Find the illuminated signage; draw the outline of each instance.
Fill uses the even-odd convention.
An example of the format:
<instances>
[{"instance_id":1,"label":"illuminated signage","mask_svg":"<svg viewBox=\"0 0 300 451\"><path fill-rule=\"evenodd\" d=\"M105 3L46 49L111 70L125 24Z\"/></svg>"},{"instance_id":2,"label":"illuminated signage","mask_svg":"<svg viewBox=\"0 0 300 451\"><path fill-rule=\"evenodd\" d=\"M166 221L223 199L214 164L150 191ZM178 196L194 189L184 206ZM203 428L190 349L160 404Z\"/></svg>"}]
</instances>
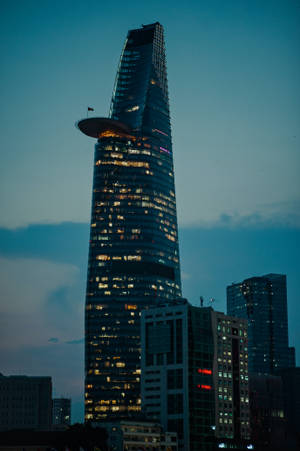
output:
<instances>
[{"instance_id":1,"label":"illuminated signage","mask_svg":"<svg viewBox=\"0 0 300 451\"><path fill-rule=\"evenodd\" d=\"M198 384L197 387L198 388L206 390L211 390L212 388L210 385Z\"/></svg>"},{"instance_id":2,"label":"illuminated signage","mask_svg":"<svg viewBox=\"0 0 300 451\"><path fill-rule=\"evenodd\" d=\"M198 371L198 373L210 375L212 374L212 370L208 369L200 369L200 368L196 371Z\"/></svg>"}]
</instances>

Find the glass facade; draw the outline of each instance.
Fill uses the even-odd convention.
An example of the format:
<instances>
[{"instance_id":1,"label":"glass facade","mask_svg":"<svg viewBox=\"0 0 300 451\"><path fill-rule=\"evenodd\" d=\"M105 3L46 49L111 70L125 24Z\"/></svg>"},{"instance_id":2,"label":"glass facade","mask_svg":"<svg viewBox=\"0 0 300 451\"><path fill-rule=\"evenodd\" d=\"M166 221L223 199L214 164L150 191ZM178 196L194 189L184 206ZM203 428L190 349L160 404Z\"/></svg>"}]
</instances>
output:
<instances>
[{"instance_id":1,"label":"glass facade","mask_svg":"<svg viewBox=\"0 0 300 451\"><path fill-rule=\"evenodd\" d=\"M165 51L163 33L163 28L158 22L135 30L129 31L121 57L116 79L110 110L110 117L123 122L128 125L139 134L151 138L151 142L167 155L172 154L171 132L169 108Z\"/></svg>"},{"instance_id":2,"label":"glass facade","mask_svg":"<svg viewBox=\"0 0 300 451\"><path fill-rule=\"evenodd\" d=\"M212 427L215 423L215 401L214 397L215 389L213 381L213 364L215 351L214 346L215 339L212 327L212 316L213 312L211 308L202 308L189 306L189 325L188 329L189 353L188 375L189 379L189 402L190 424L190 451L214 451L215 447L214 431Z\"/></svg>"},{"instance_id":3,"label":"glass facade","mask_svg":"<svg viewBox=\"0 0 300 451\"><path fill-rule=\"evenodd\" d=\"M108 417L125 418L140 411L140 313L143 308L156 305L160 301L177 298L181 295L176 207L167 84L162 25L155 23L136 30L129 31L121 57L111 104L110 119L98 118L86 119L78 123L78 128L86 134L98 138L95 150L92 209L86 301L86 344L85 351L86 373L86 420L96 421Z\"/></svg>"},{"instance_id":4,"label":"glass facade","mask_svg":"<svg viewBox=\"0 0 300 451\"><path fill-rule=\"evenodd\" d=\"M229 315L240 317L248 320L249 360L249 371L253 372L269 374L280 368L289 367L288 333L286 275L270 274L264 276L247 279L240 283L234 284L227 287L227 311Z\"/></svg>"}]
</instances>

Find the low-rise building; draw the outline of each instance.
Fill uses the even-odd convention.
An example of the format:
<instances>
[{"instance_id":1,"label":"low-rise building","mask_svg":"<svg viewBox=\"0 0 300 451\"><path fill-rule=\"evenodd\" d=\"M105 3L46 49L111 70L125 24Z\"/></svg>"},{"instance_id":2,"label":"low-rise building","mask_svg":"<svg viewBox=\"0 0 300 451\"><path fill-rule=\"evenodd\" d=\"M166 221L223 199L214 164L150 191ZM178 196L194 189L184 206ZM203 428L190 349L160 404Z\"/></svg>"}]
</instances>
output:
<instances>
[{"instance_id":1,"label":"low-rise building","mask_svg":"<svg viewBox=\"0 0 300 451\"><path fill-rule=\"evenodd\" d=\"M52 410L52 386L51 377L8 376L0 375L0 430L22 429L47 430L51 429L52 418L51 414Z\"/></svg>"},{"instance_id":2,"label":"low-rise building","mask_svg":"<svg viewBox=\"0 0 300 451\"><path fill-rule=\"evenodd\" d=\"M156 451L177 451L177 434L173 432L164 432L160 424L151 421L119 420L121 421L105 422L100 422L95 424L95 426L99 426L106 429L108 436L108 440L107 442L109 450L114 451Z\"/></svg>"}]
</instances>

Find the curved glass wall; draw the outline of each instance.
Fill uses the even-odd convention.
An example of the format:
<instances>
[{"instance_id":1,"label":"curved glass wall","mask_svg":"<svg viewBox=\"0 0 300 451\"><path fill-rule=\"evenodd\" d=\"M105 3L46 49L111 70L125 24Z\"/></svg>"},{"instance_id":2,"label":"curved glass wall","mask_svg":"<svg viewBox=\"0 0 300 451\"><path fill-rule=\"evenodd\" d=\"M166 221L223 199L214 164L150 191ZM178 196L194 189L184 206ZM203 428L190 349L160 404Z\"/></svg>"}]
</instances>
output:
<instances>
[{"instance_id":1,"label":"curved glass wall","mask_svg":"<svg viewBox=\"0 0 300 451\"><path fill-rule=\"evenodd\" d=\"M140 311L161 301L174 299L181 296L175 190L166 76L161 24L154 24L138 30L130 31L123 51L112 102L111 117L127 124L132 130L131 136L107 132L102 134L95 147L92 211L86 303L86 418L94 421L113 416L125 418L140 411ZM120 96L124 69L129 50L134 51L132 44L136 43L132 36L138 34L143 60L130 69L131 91L124 96ZM134 108L139 98L139 108ZM162 59L154 64L159 55Z\"/></svg>"}]
</instances>

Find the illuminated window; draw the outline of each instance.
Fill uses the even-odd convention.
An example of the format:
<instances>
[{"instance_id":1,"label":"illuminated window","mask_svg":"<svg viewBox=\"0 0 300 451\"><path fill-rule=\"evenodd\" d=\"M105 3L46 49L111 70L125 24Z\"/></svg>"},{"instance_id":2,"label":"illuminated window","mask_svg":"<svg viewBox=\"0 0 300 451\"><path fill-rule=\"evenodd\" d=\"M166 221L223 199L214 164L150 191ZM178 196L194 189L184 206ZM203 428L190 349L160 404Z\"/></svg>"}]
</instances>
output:
<instances>
[{"instance_id":1,"label":"illuminated window","mask_svg":"<svg viewBox=\"0 0 300 451\"><path fill-rule=\"evenodd\" d=\"M137 305L131 304L125 304L125 309L128 310L135 310L137 309Z\"/></svg>"},{"instance_id":2,"label":"illuminated window","mask_svg":"<svg viewBox=\"0 0 300 451\"><path fill-rule=\"evenodd\" d=\"M133 112L139 110L140 107L137 105L134 106L130 108L128 108L127 107L126 112Z\"/></svg>"},{"instance_id":3,"label":"illuminated window","mask_svg":"<svg viewBox=\"0 0 300 451\"><path fill-rule=\"evenodd\" d=\"M98 286L100 288L107 288L108 286L108 284L103 283L99 283Z\"/></svg>"},{"instance_id":4,"label":"illuminated window","mask_svg":"<svg viewBox=\"0 0 300 451\"><path fill-rule=\"evenodd\" d=\"M97 255L96 259L99 260L105 261L110 260L110 256L108 255Z\"/></svg>"}]
</instances>

